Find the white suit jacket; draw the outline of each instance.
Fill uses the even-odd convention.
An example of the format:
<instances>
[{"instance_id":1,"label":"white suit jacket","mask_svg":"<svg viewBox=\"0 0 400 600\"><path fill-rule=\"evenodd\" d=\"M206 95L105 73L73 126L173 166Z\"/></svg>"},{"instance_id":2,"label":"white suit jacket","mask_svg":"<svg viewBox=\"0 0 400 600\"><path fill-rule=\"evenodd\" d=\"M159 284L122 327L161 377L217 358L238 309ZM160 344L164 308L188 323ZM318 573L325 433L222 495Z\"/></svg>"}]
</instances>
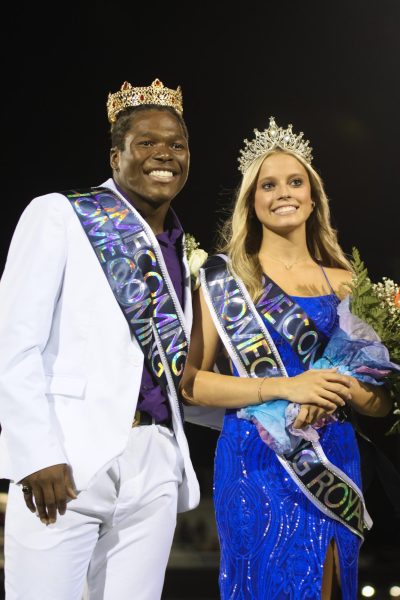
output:
<instances>
[{"instance_id":1,"label":"white suit jacket","mask_svg":"<svg viewBox=\"0 0 400 600\"><path fill-rule=\"evenodd\" d=\"M54 464L67 463L71 465L77 490L84 489L98 471L124 450L130 432L138 398L143 366L143 355L111 290L97 258L69 201L61 194L53 193L33 199L24 211L14 233L0 287L0 421L2 428L0 439L0 477L17 482L27 475ZM184 474L179 496L178 511L194 508L199 502L199 486L191 463L187 442L175 402L170 402L175 433L184 461ZM192 316L189 270L185 259L185 317L190 332ZM117 192L113 180L109 180L102 185Z\"/></svg>"}]
</instances>

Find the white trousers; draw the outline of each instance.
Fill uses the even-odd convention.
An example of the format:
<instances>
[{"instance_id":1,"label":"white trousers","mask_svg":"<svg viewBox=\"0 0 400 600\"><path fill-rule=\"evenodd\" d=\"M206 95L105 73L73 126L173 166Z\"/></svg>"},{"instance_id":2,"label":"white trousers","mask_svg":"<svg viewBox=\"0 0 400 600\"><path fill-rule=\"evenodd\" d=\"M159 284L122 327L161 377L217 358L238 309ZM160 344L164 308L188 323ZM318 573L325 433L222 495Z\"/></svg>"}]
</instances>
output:
<instances>
[{"instance_id":1,"label":"white trousers","mask_svg":"<svg viewBox=\"0 0 400 600\"><path fill-rule=\"evenodd\" d=\"M86 587L85 597L91 600L160 600L165 573L176 524L177 500L178 487L182 480L183 461L173 433L165 427L150 425L133 428L125 452L98 474L88 489L80 492L77 499L70 501L65 516L58 516L55 525L44 526L38 517L27 509L20 486L10 484L6 513L5 532L5 583L7 600L81 600Z\"/></svg>"}]
</instances>

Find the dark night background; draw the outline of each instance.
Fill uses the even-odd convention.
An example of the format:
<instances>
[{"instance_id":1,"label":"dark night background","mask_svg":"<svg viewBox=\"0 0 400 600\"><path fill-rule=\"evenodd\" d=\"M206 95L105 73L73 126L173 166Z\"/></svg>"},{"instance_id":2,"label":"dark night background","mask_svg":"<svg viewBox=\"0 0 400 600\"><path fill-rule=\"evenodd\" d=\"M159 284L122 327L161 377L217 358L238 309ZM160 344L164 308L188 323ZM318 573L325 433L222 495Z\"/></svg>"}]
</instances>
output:
<instances>
[{"instance_id":1,"label":"dark night background","mask_svg":"<svg viewBox=\"0 0 400 600\"><path fill-rule=\"evenodd\" d=\"M2 33L3 79L3 187L0 263L1 274L13 229L24 207L34 196L69 188L98 185L111 174L108 161L109 139L105 102L109 91L117 91L125 79L136 85L148 85L158 76L168 88L182 85L184 116L190 132L191 168L188 184L174 202L185 230L194 234L204 248L211 252L217 227L239 181L237 157L244 138L252 135L253 128L263 129L273 114L281 126L293 123L295 132L302 130L314 149L314 164L325 182L335 225L345 252L357 245L373 279L386 276L400 282L399 224L400 62L400 0L284 0L231 4L107 2L13 4L3 21ZM362 549L378 565L399 556L399 522L376 477L365 494L375 524ZM188 425L187 432L205 496L211 494L208 473L211 468L217 433ZM362 426L399 468L400 464L400 438L383 436L391 421L366 419Z\"/></svg>"}]
</instances>

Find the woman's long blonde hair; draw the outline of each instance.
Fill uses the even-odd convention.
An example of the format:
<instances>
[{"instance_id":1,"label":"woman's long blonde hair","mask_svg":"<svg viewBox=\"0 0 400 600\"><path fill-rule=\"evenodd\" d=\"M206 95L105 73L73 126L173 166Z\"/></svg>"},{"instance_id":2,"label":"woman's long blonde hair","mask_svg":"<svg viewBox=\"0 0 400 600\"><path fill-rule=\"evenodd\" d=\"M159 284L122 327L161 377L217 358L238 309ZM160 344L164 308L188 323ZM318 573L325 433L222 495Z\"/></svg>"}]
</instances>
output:
<instances>
[{"instance_id":1,"label":"woman's long blonde hair","mask_svg":"<svg viewBox=\"0 0 400 600\"><path fill-rule=\"evenodd\" d=\"M295 153L277 147L255 159L244 174L237 195L232 215L223 225L220 232L219 251L226 253L230 258L232 271L242 279L253 300L259 296L262 290L262 270L258 255L262 239L262 226L255 213L254 206L254 198L259 172L264 161L270 155L282 152L294 156L306 169L310 182L312 199L315 203L314 209L306 223L306 241L308 249L313 259L324 266L342 268L352 272L351 266L337 240L337 233L330 223L329 202L325 192L321 178L312 166Z\"/></svg>"}]
</instances>

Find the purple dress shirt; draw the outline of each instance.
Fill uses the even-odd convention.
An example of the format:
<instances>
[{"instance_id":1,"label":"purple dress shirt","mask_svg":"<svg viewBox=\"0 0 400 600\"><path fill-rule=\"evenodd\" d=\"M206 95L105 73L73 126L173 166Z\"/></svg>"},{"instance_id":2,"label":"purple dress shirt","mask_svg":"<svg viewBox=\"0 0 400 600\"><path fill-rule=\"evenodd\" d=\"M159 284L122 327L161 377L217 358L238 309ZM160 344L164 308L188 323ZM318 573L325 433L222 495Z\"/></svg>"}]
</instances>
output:
<instances>
[{"instance_id":1,"label":"purple dress shirt","mask_svg":"<svg viewBox=\"0 0 400 600\"><path fill-rule=\"evenodd\" d=\"M168 271L180 304L183 308L184 294L184 284L182 254L182 243L183 229L174 211L170 210L167 215L165 223L165 231L156 236ZM168 420L171 416L171 411L168 399L157 382L154 376L144 363L140 390L138 400L137 409L148 413L153 416L156 422L162 422ZM118 186L116 186L118 190L129 203L133 205Z\"/></svg>"}]
</instances>

